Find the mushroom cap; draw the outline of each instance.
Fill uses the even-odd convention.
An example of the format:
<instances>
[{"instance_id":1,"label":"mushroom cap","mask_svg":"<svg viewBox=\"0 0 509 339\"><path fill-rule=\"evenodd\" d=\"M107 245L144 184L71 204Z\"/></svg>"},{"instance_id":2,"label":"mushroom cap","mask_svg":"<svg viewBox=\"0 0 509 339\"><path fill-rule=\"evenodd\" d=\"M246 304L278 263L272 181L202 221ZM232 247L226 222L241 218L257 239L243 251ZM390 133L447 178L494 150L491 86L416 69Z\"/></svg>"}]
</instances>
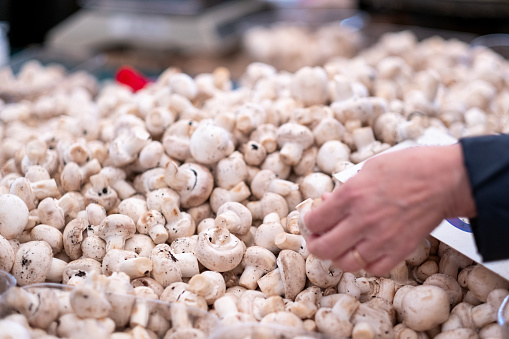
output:
<instances>
[{"instance_id":1,"label":"mushroom cap","mask_svg":"<svg viewBox=\"0 0 509 339\"><path fill-rule=\"evenodd\" d=\"M476 265L469 274L467 278L467 282L468 290L478 299L486 303L488 295L492 290L501 288L504 289L509 289L509 282L495 273L491 271L482 265Z\"/></svg>"},{"instance_id":2,"label":"mushroom cap","mask_svg":"<svg viewBox=\"0 0 509 339\"><path fill-rule=\"evenodd\" d=\"M37 205L38 202L29 181L24 177L19 177L12 181L10 186L9 193L18 197L24 202L29 210L34 209Z\"/></svg>"},{"instance_id":3,"label":"mushroom cap","mask_svg":"<svg viewBox=\"0 0 509 339\"><path fill-rule=\"evenodd\" d=\"M298 253L291 250L282 250L279 254L277 260L277 265L279 269L284 286L285 294L285 298L293 300L305 287L306 281L305 259Z\"/></svg>"},{"instance_id":4,"label":"mushroom cap","mask_svg":"<svg viewBox=\"0 0 509 339\"><path fill-rule=\"evenodd\" d=\"M263 269L266 272L270 271L276 268L276 256L272 252L267 249L260 246L251 246L247 248L247 249L242 260L242 264L245 268L245 266L254 266L257 268Z\"/></svg>"},{"instance_id":5,"label":"mushroom cap","mask_svg":"<svg viewBox=\"0 0 509 339\"><path fill-rule=\"evenodd\" d=\"M197 122L192 120L185 120L179 120L170 125L165 131L162 138L162 142L167 154L174 159L183 161L191 157L190 146L189 148L191 136L197 127Z\"/></svg>"},{"instance_id":6,"label":"mushroom cap","mask_svg":"<svg viewBox=\"0 0 509 339\"><path fill-rule=\"evenodd\" d=\"M337 317L331 308L326 307L322 307L317 310L314 318L318 329L321 332L330 335L338 335L342 338L350 337L353 329L353 325L350 321Z\"/></svg>"},{"instance_id":7,"label":"mushroom cap","mask_svg":"<svg viewBox=\"0 0 509 339\"><path fill-rule=\"evenodd\" d=\"M14 264L12 268L12 273L21 287L29 284L42 283L46 280L46 276L50 269L53 256L51 246L44 241L29 241L29 242L22 244L17 251Z\"/></svg>"},{"instance_id":8,"label":"mushroom cap","mask_svg":"<svg viewBox=\"0 0 509 339\"><path fill-rule=\"evenodd\" d=\"M130 284L134 287L135 291L137 287L147 287L151 289L157 296L158 300L164 290L164 287L155 280L153 278L147 277L141 277L132 280Z\"/></svg>"},{"instance_id":9,"label":"mushroom cap","mask_svg":"<svg viewBox=\"0 0 509 339\"><path fill-rule=\"evenodd\" d=\"M247 170L247 166L241 153L237 151L235 151L226 158L219 160L214 170L215 184L220 187L227 189L233 188L238 182L246 180L248 174Z\"/></svg>"},{"instance_id":10,"label":"mushroom cap","mask_svg":"<svg viewBox=\"0 0 509 339\"><path fill-rule=\"evenodd\" d=\"M99 274L102 273L101 267L101 263L96 260L89 258L82 258L69 262L65 268L63 275L63 279L62 283L67 284L72 277L76 276L84 278L90 274L93 273Z\"/></svg>"},{"instance_id":11,"label":"mushroom cap","mask_svg":"<svg viewBox=\"0 0 509 339\"><path fill-rule=\"evenodd\" d=\"M58 205L58 200L50 197L48 197L39 202L37 209L39 218L41 223L50 225L58 229L62 229L65 225L65 218L63 209Z\"/></svg>"},{"instance_id":12,"label":"mushroom cap","mask_svg":"<svg viewBox=\"0 0 509 339\"><path fill-rule=\"evenodd\" d=\"M144 234L148 234L149 230L154 226L159 225L166 225L166 220L163 215L163 214L156 210L149 210L142 214L139 218L137 222L137 226L138 232Z\"/></svg>"},{"instance_id":13,"label":"mushroom cap","mask_svg":"<svg viewBox=\"0 0 509 339\"><path fill-rule=\"evenodd\" d=\"M201 264L207 268L219 272L224 272L232 270L240 264L244 255L245 247L242 241L232 234L227 229L221 228L213 228L201 232L198 236L198 240L196 246L196 256Z\"/></svg>"},{"instance_id":14,"label":"mushroom cap","mask_svg":"<svg viewBox=\"0 0 509 339\"><path fill-rule=\"evenodd\" d=\"M348 161L351 153L350 148L339 140L330 140L322 144L318 151L317 155L316 162L318 166L322 171L326 173L331 174L335 171L337 164L343 161Z\"/></svg>"},{"instance_id":15,"label":"mushroom cap","mask_svg":"<svg viewBox=\"0 0 509 339\"><path fill-rule=\"evenodd\" d=\"M287 143L295 143L300 145L303 149L307 149L313 144L314 138L312 131L308 127L295 123L285 123L278 128L276 136L277 142L279 147L283 147Z\"/></svg>"},{"instance_id":16,"label":"mushroom cap","mask_svg":"<svg viewBox=\"0 0 509 339\"><path fill-rule=\"evenodd\" d=\"M192 156L197 162L205 164L213 164L217 162L234 151L234 146L227 131L221 127L215 125L210 121L204 121L202 120L197 128L192 135L190 141L190 151Z\"/></svg>"},{"instance_id":17,"label":"mushroom cap","mask_svg":"<svg viewBox=\"0 0 509 339\"><path fill-rule=\"evenodd\" d=\"M126 239L130 237L135 234L136 230L136 226L132 218L126 215L118 214L111 214L104 219L99 226L98 231L98 236L102 238L107 241L107 238L114 236L120 236Z\"/></svg>"},{"instance_id":18,"label":"mushroom cap","mask_svg":"<svg viewBox=\"0 0 509 339\"><path fill-rule=\"evenodd\" d=\"M62 233L56 228L52 226L43 224L39 224L34 227L30 232L31 240L40 241L44 241L48 243L52 247L53 255L61 252L63 248L63 240Z\"/></svg>"},{"instance_id":19,"label":"mushroom cap","mask_svg":"<svg viewBox=\"0 0 509 339\"><path fill-rule=\"evenodd\" d=\"M229 229L231 233L240 234L244 234L248 232L252 224L252 216L250 210L242 204L237 202L227 202L221 205L217 211L217 216L215 220L215 227L225 227ZM230 224L229 218L223 215L223 213L232 212L236 215L238 219L238 223Z\"/></svg>"},{"instance_id":20,"label":"mushroom cap","mask_svg":"<svg viewBox=\"0 0 509 339\"><path fill-rule=\"evenodd\" d=\"M185 163L179 167L179 169L193 174L193 176L189 182L185 190L180 191L180 203L183 208L186 208L198 206L202 204L208 200L214 187L214 180L212 174L205 166L194 163Z\"/></svg>"},{"instance_id":21,"label":"mushroom cap","mask_svg":"<svg viewBox=\"0 0 509 339\"><path fill-rule=\"evenodd\" d=\"M420 285L410 289L405 293L401 302L401 306L403 319L403 323L410 328L416 331L425 331L434 328L447 320L449 316L450 310L449 297L445 291L440 287L429 285Z\"/></svg>"},{"instance_id":22,"label":"mushroom cap","mask_svg":"<svg viewBox=\"0 0 509 339\"><path fill-rule=\"evenodd\" d=\"M293 313L285 311L276 312L270 313L261 319L260 323L264 324L268 324L273 323L280 324L284 326L294 327L298 328L303 329L303 323L301 319Z\"/></svg>"},{"instance_id":23,"label":"mushroom cap","mask_svg":"<svg viewBox=\"0 0 509 339\"><path fill-rule=\"evenodd\" d=\"M143 198L137 196L133 196L123 200L119 203L118 208L118 213L131 217L133 221L138 221L141 215L147 211L148 211L148 196L147 201ZM150 192L155 195L155 191Z\"/></svg>"},{"instance_id":24,"label":"mushroom cap","mask_svg":"<svg viewBox=\"0 0 509 339\"><path fill-rule=\"evenodd\" d=\"M275 180L277 177L275 173L271 170L266 169L262 169L256 174L252 180L250 186L251 192L255 198L261 199L268 190L271 181Z\"/></svg>"},{"instance_id":25,"label":"mushroom cap","mask_svg":"<svg viewBox=\"0 0 509 339\"><path fill-rule=\"evenodd\" d=\"M311 254L306 259L306 274L311 283L321 288L326 288L338 285L344 272L341 269L337 268L329 261L320 260Z\"/></svg>"},{"instance_id":26,"label":"mushroom cap","mask_svg":"<svg viewBox=\"0 0 509 339\"><path fill-rule=\"evenodd\" d=\"M423 283L423 285L432 285L437 286L441 288L446 291L449 296L449 300L451 307L451 309L461 301L463 297L463 293L462 289L457 280L450 276L445 274L437 273L428 277Z\"/></svg>"},{"instance_id":27,"label":"mushroom cap","mask_svg":"<svg viewBox=\"0 0 509 339\"><path fill-rule=\"evenodd\" d=\"M107 252L103 259L102 264L102 273L107 276L111 275L115 272L119 271L119 266L121 262L129 259L138 258L138 256L135 252L124 250L116 249L112 249Z\"/></svg>"},{"instance_id":28,"label":"mushroom cap","mask_svg":"<svg viewBox=\"0 0 509 339\"><path fill-rule=\"evenodd\" d=\"M169 188L162 188L154 190L148 193L146 199L146 208L149 210L156 210L162 213L162 206L165 199L169 199L174 200L176 204L180 204L180 195L175 191ZM141 216L142 212L137 217Z\"/></svg>"},{"instance_id":29,"label":"mushroom cap","mask_svg":"<svg viewBox=\"0 0 509 339\"><path fill-rule=\"evenodd\" d=\"M141 257L150 257L151 251L156 245L150 237L150 236L143 234L134 234L131 238L127 239L123 250L132 251L137 254Z\"/></svg>"},{"instance_id":30,"label":"mushroom cap","mask_svg":"<svg viewBox=\"0 0 509 339\"><path fill-rule=\"evenodd\" d=\"M1 235L8 240L14 239L22 233L28 221L29 213L28 209L24 201L16 195L10 194L0 194L0 235Z\"/></svg>"},{"instance_id":31,"label":"mushroom cap","mask_svg":"<svg viewBox=\"0 0 509 339\"><path fill-rule=\"evenodd\" d=\"M8 240L4 238L4 237L0 235L0 270L2 270L6 272L10 272L12 267L14 263L15 255L14 251Z\"/></svg>"},{"instance_id":32,"label":"mushroom cap","mask_svg":"<svg viewBox=\"0 0 509 339\"><path fill-rule=\"evenodd\" d=\"M318 104L325 104L328 99L328 77L326 71L321 67L311 67L307 66L299 69L293 76L293 80L290 88L292 96L307 106Z\"/></svg>"},{"instance_id":33,"label":"mushroom cap","mask_svg":"<svg viewBox=\"0 0 509 339\"><path fill-rule=\"evenodd\" d=\"M328 175L324 173L318 172L314 172L316 173L311 173L304 177L303 181L299 185L301 191L304 199L313 199L320 198L323 193L328 192L326 193L332 192L334 186L332 178Z\"/></svg>"}]
</instances>

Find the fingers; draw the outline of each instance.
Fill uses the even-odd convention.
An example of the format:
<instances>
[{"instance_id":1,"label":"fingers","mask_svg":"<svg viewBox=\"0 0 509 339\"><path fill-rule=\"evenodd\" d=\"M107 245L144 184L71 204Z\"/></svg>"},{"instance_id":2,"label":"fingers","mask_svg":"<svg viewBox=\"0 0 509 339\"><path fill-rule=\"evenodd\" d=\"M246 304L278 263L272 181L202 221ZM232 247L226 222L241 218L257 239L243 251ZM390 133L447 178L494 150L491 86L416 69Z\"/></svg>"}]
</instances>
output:
<instances>
[{"instance_id":1,"label":"fingers","mask_svg":"<svg viewBox=\"0 0 509 339\"><path fill-rule=\"evenodd\" d=\"M313 233L321 234L330 230L342 220L348 213L348 201L342 197L341 190L339 189L322 197L322 203L316 208L307 213L304 218L306 227L308 229Z\"/></svg>"},{"instance_id":2,"label":"fingers","mask_svg":"<svg viewBox=\"0 0 509 339\"><path fill-rule=\"evenodd\" d=\"M348 219L342 221L340 225L335 225L327 232L321 235L315 234L307 240L307 244L309 251L317 257L321 259L337 258L343 255L351 248L352 244L355 244L359 242L363 236L361 231L355 229L355 225L351 223Z\"/></svg>"}]
</instances>

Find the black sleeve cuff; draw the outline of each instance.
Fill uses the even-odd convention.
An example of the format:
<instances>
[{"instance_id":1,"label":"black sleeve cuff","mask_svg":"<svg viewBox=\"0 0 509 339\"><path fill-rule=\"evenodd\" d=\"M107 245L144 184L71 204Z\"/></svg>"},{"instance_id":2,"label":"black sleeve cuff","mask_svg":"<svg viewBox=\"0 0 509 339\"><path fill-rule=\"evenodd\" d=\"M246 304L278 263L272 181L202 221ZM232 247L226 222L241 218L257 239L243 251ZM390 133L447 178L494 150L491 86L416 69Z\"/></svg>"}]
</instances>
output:
<instances>
[{"instance_id":1,"label":"black sleeve cuff","mask_svg":"<svg viewBox=\"0 0 509 339\"><path fill-rule=\"evenodd\" d=\"M509 238L509 134L463 138L459 140L463 151L464 160L473 194L477 212L477 216L470 220L477 248L484 261L491 261L509 258L509 247L505 244Z\"/></svg>"}]
</instances>

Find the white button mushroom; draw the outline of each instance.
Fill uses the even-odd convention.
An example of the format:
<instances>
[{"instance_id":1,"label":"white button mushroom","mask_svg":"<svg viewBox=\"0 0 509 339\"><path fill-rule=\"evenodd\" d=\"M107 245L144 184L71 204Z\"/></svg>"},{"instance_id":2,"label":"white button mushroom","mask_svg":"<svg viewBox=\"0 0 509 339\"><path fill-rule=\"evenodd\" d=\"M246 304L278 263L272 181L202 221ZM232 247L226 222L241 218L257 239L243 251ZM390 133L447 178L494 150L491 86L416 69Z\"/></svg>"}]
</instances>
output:
<instances>
[{"instance_id":1,"label":"white button mushroom","mask_svg":"<svg viewBox=\"0 0 509 339\"><path fill-rule=\"evenodd\" d=\"M0 270L2 270L6 272L10 272L12 267L14 263L15 255L15 253L12 247L7 239L0 235Z\"/></svg>"},{"instance_id":2,"label":"white button mushroom","mask_svg":"<svg viewBox=\"0 0 509 339\"><path fill-rule=\"evenodd\" d=\"M11 194L0 194L0 234L8 240L14 239L15 238L22 233L28 221L29 215L27 205L18 196Z\"/></svg>"},{"instance_id":3,"label":"white button mushroom","mask_svg":"<svg viewBox=\"0 0 509 339\"><path fill-rule=\"evenodd\" d=\"M212 121L203 120L198 127L193 133L190 140L190 151L193 158L198 162L204 164L212 164L217 162L234 151L234 146L229 136L227 131L220 127L214 125Z\"/></svg>"},{"instance_id":4,"label":"white button mushroom","mask_svg":"<svg viewBox=\"0 0 509 339\"><path fill-rule=\"evenodd\" d=\"M87 205L91 203L95 203L101 205L108 211L112 209L119 203L119 199L117 194L115 190L109 185L107 177L103 173L98 173L90 177L91 186L84 195L85 203Z\"/></svg>"},{"instance_id":5,"label":"white button mushroom","mask_svg":"<svg viewBox=\"0 0 509 339\"><path fill-rule=\"evenodd\" d=\"M311 283L321 288L325 288L335 286L337 286L342 278L343 272L341 269L334 267L333 262L321 260L312 255L309 255L306 260L306 274Z\"/></svg>"},{"instance_id":6,"label":"white button mushroom","mask_svg":"<svg viewBox=\"0 0 509 339\"><path fill-rule=\"evenodd\" d=\"M237 202L228 202L220 206L217 211L217 215L215 219L215 227L219 228L223 227L228 229L232 233L236 235L243 235L249 232L250 228L252 224L252 218L251 213L248 208L241 204Z\"/></svg>"},{"instance_id":7,"label":"white button mushroom","mask_svg":"<svg viewBox=\"0 0 509 339\"><path fill-rule=\"evenodd\" d=\"M165 180L169 187L179 193L180 197L180 203L183 208L198 206L206 202L212 192L214 180L212 175L208 169L201 165L193 163L187 163L178 167L174 162L171 162L166 165L165 174Z\"/></svg>"},{"instance_id":8,"label":"white button mushroom","mask_svg":"<svg viewBox=\"0 0 509 339\"><path fill-rule=\"evenodd\" d=\"M140 216L137 222L137 229L139 233L143 234L147 234L151 237L155 244L165 243L168 238L168 233L165 228L166 220L163 215L163 214L155 210L149 210Z\"/></svg>"},{"instance_id":9,"label":"white button mushroom","mask_svg":"<svg viewBox=\"0 0 509 339\"><path fill-rule=\"evenodd\" d=\"M101 223L98 228L97 235L107 242L107 246L106 248L107 252L112 249L120 249L124 248L125 240L130 238L136 231L136 227L134 221L129 217L124 215L118 214L113 214L106 217Z\"/></svg>"},{"instance_id":10,"label":"white button mushroom","mask_svg":"<svg viewBox=\"0 0 509 339\"><path fill-rule=\"evenodd\" d=\"M226 291L226 287L225 282L223 277L220 273L213 271L206 271L195 275L189 280L189 284L190 288L196 295L201 296L206 300L207 304L212 305L216 300L224 295Z\"/></svg>"},{"instance_id":11,"label":"white button mushroom","mask_svg":"<svg viewBox=\"0 0 509 339\"><path fill-rule=\"evenodd\" d=\"M302 102L305 106L309 106L317 104L325 104L328 100L328 83L327 74L323 68L319 67L303 67L296 72L291 86L291 92L293 97Z\"/></svg>"},{"instance_id":12,"label":"white button mushroom","mask_svg":"<svg viewBox=\"0 0 509 339\"><path fill-rule=\"evenodd\" d=\"M242 265L244 270L239 280L239 285L247 288L253 290L257 287L257 282L262 276L276 268L276 258L274 254L265 248L258 246L252 246L247 248L242 261Z\"/></svg>"},{"instance_id":13,"label":"white button mushroom","mask_svg":"<svg viewBox=\"0 0 509 339\"><path fill-rule=\"evenodd\" d=\"M239 240L236 236L232 234L225 228L214 228L200 232L196 246L196 256L201 264L211 270L219 272L225 272L231 270L241 263L245 251L243 242Z\"/></svg>"},{"instance_id":14,"label":"white button mushroom","mask_svg":"<svg viewBox=\"0 0 509 339\"><path fill-rule=\"evenodd\" d=\"M237 151L235 151L226 158L219 160L214 170L215 184L219 187L230 189L240 182L246 180L248 174L247 170L247 166L241 153Z\"/></svg>"},{"instance_id":15,"label":"white button mushroom","mask_svg":"<svg viewBox=\"0 0 509 339\"><path fill-rule=\"evenodd\" d=\"M44 282L49 274L52 273L52 265L58 265L57 259L53 259L52 250L49 244L44 241L29 241L29 242L22 244L16 254L15 260L12 269L12 273L21 287L29 284L40 283ZM55 266L53 270L58 269Z\"/></svg>"},{"instance_id":16,"label":"white button mushroom","mask_svg":"<svg viewBox=\"0 0 509 339\"><path fill-rule=\"evenodd\" d=\"M305 126L294 123L286 123L278 128L276 137L278 145L281 147L280 156L282 162L288 165L296 165L302 156L303 151L310 147L313 143L314 139L312 132Z\"/></svg>"},{"instance_id":17,"label":"white button mushroom","mask_svg":"<svg viewBox=\"0 0 509 339\"><path fill-rule=\"evenodd\" d=\"M250 190L246 183L242 181L235 185L232 189L228 190L218 187L214 188L210 196L210 204L212 211L217 212L220 206L227 202L241 202L249 198L251 194Z\"/></svg>"}]
</instances>

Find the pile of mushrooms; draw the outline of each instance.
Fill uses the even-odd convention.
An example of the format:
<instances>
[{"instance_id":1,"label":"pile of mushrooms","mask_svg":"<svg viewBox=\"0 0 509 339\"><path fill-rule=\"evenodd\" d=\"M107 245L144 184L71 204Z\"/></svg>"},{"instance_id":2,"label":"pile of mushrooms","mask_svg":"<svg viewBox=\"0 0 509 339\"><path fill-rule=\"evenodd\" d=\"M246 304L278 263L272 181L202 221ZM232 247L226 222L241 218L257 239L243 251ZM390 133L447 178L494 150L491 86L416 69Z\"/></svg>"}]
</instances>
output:
<instances>
[{"instance_id":1,"label":"pile of mushrooms","mask_svg":"<svg viewBox=\"0 0 509 339\"><path fill-rule=\"evenodd\" d=\"M503 338L495 313L509 289L509 282L430 236L386 277L371 276L365 272L346 272L309 254L299 221L307 210L340 183L333 181L333 175L406 139L417 138L430 126L458 137L509 131L509 63L491 50L435 37L419 42L410 32L383 35L379 43L351 58L337 57L320 66L304 67L293 73L281 72L269 64L250 63L235 90L225 67L192 77L170 67L154 82L136 93L121 84L65 80L35 98L0 103L0 269L12 273L19 284L1 297L0 338L8 334L17 338L86 338L205 338L218 329L243 323L276 324L317 336L341 338ZM190 310L206 312L205 323L189 320ZM61 284L62 289L36 288L31 285L46 282ZM155 305L179 305L165 311Z\"/></svg>"}]
</instances>

